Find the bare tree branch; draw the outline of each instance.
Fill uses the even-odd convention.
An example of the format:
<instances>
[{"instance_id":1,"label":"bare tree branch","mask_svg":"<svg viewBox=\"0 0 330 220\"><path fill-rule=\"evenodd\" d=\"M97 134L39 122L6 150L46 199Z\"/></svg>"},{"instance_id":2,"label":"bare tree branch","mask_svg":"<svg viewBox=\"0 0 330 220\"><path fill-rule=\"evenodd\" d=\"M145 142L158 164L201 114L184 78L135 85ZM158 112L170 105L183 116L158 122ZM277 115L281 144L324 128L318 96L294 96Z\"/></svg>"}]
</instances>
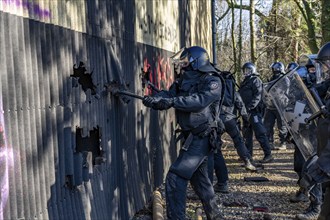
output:
<instances>
[{"instance_id":1,"label":"bare tree branch","mask_svg":"<svg viewBox=\"0 0 330 220\"><path fill-rule=\"evenodd\" d=\"M227 3L229 8L233 8L238 9L243 8L241 9L246 10L250 11L250 6L248 5L242 5L235 3L231 3L230 0L226 0ZM264 19L268 19L269 18L260 11L256 9L255 10L255 14L259 16L259 17Z\"/></svg>"},{"instance_id":2,"label":"bare tree branch","mask_svg":"<svg viewBox=\"0 0 330 220\"><path fill-rule=\"evenodd\" d=\"M216 24L218 25L219 22L227 15L230 10L230 7L228 7L226 11L225 11L223 15L222 15L216 19Z\"/></svg>"}]
</instances>

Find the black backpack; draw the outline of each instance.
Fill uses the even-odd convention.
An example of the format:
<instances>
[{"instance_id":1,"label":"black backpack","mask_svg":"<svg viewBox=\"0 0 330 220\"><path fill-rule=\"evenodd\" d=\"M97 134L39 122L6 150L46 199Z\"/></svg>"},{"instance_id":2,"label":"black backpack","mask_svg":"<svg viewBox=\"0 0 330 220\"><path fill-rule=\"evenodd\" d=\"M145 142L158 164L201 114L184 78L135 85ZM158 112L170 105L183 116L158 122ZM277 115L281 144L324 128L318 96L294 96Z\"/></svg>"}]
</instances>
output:
<instances>
[{"instance_id":1,"label":"black backpack","mask_svg":"<svg viewBox=\"0 0 330 220\"><path fill-rule=\"evenodd\" d=\"M235 88L236 82L234 78L232 73L228 72L221 72L221 75L223 79L224 83L224 92L223 105L230 107L234 105L235 95Z\"/></svg>"}]
</instances>

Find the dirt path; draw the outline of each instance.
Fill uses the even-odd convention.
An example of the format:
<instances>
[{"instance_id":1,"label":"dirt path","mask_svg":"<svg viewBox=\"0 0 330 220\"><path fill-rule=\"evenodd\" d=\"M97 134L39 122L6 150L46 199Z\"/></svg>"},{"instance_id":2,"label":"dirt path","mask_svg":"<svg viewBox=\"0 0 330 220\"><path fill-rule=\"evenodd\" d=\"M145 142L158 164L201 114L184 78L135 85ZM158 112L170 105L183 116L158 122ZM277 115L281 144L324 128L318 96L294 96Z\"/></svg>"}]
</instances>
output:
<instances>
[{"instance_id":1,"label":"dirt path","mask_svg":"<svg viewBox=\"0 0 330 220\"><path fill-rule=\"evenodd\" d=\"M287 150L273 151L274 163L264 164L264 168L255 173L248 172L241 166L242 162L238 160L237 152L232 145L232 141L225 141L223 152L228 167L229 175L229 187L230 193L226 194L216 193L220 204L222 203L221 208L227 220L252 220L271 219L275 220L294 219L295 215L302 212L310 204L306 203L290 203L289 198L295 193L298 188L296 183L297 176L293 169L293 147L289 145ZM190 186L187 193L187 207L186 211L187 219L196 219L195 211L198 207L202 207L201 203L196 197ZM263 156L262 150L257 143L255 143L253 159L256 161L261 160ZM151 206L141 215L136 215L134 219L144 219L142 220L152 219ZM255 176L268 178L270 180L266 182L250 182L244 181L244 177L257 177ZM264 212L252 210L255 205L267 207L268 211ZM164 200L164 217L166 220L166 209ZM159 189L164 199L164 189ZM206 219L205 215L203 213L203 219Z\"/></svg>"},{"instance_id":2,"label":"dirt path","mask_svg":"<svg viewBox=\"0 0 330 220\"><path fill-rule=\"evenodd\" d=\"M243 163L239 161L236 151L229 140L225 145L223 152L228 167L229 175L229 184L230 194L223 194L217 193L219 201L223 203L222 208L226 219L242 219L246 220L251 219L255 220L260 219L294 219L295 215L306 209L309 203L304 203L296 204L290 203L289 199L295 192L298 188L296 183L297 176L293 169L293 147L289 145L287 150L273 151L274 163L264 164L264 169L260 170L256 173L247 172L241 165ZM201 205L198 201L189 200L187 213L190 219L194 219L194 210ZM262 151L258 144L255 144L253 160L257 161L262 159L263 155ZM270 180L266 182L250 182L244 181L244 177L265 177ZM267 207L269 211L263 212L257 211L253 211L253 205L258 205ZM189 193L193 193L190 188Z\"/></svg>"}]
</instances>

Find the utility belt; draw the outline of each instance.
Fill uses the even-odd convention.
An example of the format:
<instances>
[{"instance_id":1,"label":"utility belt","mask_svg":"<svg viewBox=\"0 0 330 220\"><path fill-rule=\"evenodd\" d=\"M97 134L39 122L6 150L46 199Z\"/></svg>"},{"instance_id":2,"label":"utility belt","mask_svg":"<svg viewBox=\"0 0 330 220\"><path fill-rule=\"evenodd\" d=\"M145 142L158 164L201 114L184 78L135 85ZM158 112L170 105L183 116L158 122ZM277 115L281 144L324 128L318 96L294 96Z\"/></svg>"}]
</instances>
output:
<instances>
[{"instance_id":1,"label":"utility belt","mask_svg":"<svg viewBox=\"0 0 330 220\"><path fill-rule=\"evenodd\" d=\"M179 136L176 138L176 142L177 142L182 139L184 139L184 143L181 148L182 149L186 151L187 151L192 141L194 136L198 136L202 138L206 137L206 136L210 135L210 139L213 139L214 134L215 135L217 136L218 126L218 122L216 121L214 121L210 123L204 123L200 125L193 129L188 130L184 130L178 129L175 131L176 133L180 132Z\"/></svg>"},{"instance_id":2,"label":"utility belt","mask_svg":"<svg viewBox=\"0 0 330 220\"><path fill-rule=\"evenodd\" d=\"M221 107L222 111L224 111L226 113L232 113L234 108L233 107L232 105L231 107L222 105Z\"/></svg>"}]
</instances>

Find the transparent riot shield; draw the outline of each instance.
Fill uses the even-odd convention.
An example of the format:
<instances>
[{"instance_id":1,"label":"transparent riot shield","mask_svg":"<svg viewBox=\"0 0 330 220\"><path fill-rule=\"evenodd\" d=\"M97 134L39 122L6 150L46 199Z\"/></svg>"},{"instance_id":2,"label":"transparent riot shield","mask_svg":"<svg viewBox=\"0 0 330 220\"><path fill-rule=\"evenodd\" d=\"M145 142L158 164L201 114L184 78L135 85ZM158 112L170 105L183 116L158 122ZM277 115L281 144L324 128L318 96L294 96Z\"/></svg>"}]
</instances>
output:
<instances>
[{"instance_id":1,"label":"transparent riot shield","mask_svg":"<svg viewBox=\"0 0 330 220\"><path fill-rule=\"evenodd\" d=\"M316 154L317 141L316 134L316 125L314 121L306 124L306 120L313 114L319 111L319 107L316 103L309 91L301 79L296 69L295 69L284 76L271 85L265 88L265 93L271 98L274 105L275 105L284 121L297 146L306 160Z\"/></svg>"},{"instance_id":2,"label":"transparent riot shield","mask_svg":"<svg viewBox=\"0 0 330 220\"><path fill-rule=\"evenodd\" d=\"M268 83L263 83L263 87L262 100L265 105L268 109L275 110L276 108L275 103L274 105L273 100L269 92L268 91L273 85L277 80L276 81L266 82Z\"/></svg>"}]
</instances>

